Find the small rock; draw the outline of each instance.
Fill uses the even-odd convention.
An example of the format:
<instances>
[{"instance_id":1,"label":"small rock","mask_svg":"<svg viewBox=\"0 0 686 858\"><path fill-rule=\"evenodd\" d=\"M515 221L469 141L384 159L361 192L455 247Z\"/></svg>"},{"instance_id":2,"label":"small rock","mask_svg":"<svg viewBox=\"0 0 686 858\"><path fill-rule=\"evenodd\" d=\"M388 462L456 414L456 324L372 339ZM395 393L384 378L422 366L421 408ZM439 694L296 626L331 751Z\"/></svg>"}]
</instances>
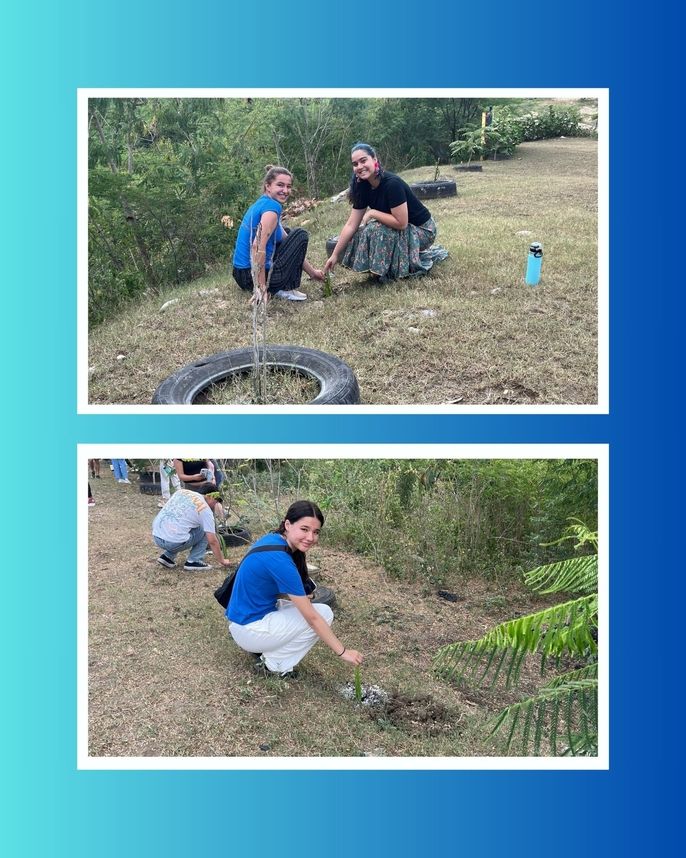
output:
<instances>
[{"instance_id":1,"label":"small rock","mask_svg":"<svg viewBox=\"0 0 686 858\"><path fill-rule=\"evenodd\" d=\"M126 359L126 355L122 353L120 353L116 355L116 360L121 361Z\"/></svg>"},{"instance_id":2,"label":"small rock","mask_svg":"<svg viewBox=\"0 0 686 858\"><path fill-rule=\"evenodd\" d=\"M126 651L126 655L129 656L133 656L136 654L134 649L132 648L128 648Z\"/></svg>"},{"instance_id":3,"label":"small rock","mask_svg":"<svg viewBox=\"0 0 686 858\"><path fill-rule=\"evenodd\" d=\"M164 303L161 307L159 312L163 312L168 308L173 305L179 303L179 299L178 298L174 298Z\"/></svg>"},{"instance_id":4,"label":"small rock","mask_svg":"<svg viewBox=\"0 0 686 858\"><path fill-rule=\"evenodd\" d=\"M421 309L421 314L426 317L431 318L436 316L436 311L433 309L423 309L422 311Z\"/></svg>"},{"instance_id":5,"label":"small rock","mask_svg":"<svg viewBox=\"0 0 686 858\"><path fill-rule=\"evenodd\" d=\"M521 230L516 233L516 235L521 236L529 236L533 233L532 232L528 230Z\"/></svg>"},{"instance_id":6,"label":"small rock","mask_svg":"<svg viewBox=\"0 0 686 858\"><path fill-rule=\"evenodd\" d=\"M490 294L492 295L495 295L501 292L502 291L501 287L495 287L494 289L490 290Z\"/></svg>"},{"instance_id":7,"label":"small rock","mask_svg":"<svg viewBox=\"0 0 686 858\"><path fill-rule=\"evenodd\" d=\"M198 290L198 296L209 296L219 294L219 288L215 288L213 289L204 289ZM178 299L172 299L172 301L168 302L160 309L164 309L170 303L174 301L178 301Z\"/></svg>"},{"instance_id":8,"label":"small rock","mask_svg":"<svg viewBox=\"0 0 686 858\"><path fill-rule=\"evenodd\" d=\"M95 373L96 369L96 367L92 366L88 368L88 375L91 376Z\"/></svg>"},{"instance_id":9,"label":"small rock","mask_svg":"<svg viewBox=\"0 0 686 858\"><path fill-rule=\"evenodd\" d=\"M259 749L264 752L271 750L271 745L268 743L263 743L259 745Z\"/></svg>"},{"instance_id":10,"label":"small rock","mask_svg":"<svg viewBox=\"0 0 686 858\"><path fill-rule=\"evenodd\" d=\"M412 327L408 327L408 331L411 333L415 334L419 334L421 329L414 327L410 326Z\"/></svg>"}]
</instances>

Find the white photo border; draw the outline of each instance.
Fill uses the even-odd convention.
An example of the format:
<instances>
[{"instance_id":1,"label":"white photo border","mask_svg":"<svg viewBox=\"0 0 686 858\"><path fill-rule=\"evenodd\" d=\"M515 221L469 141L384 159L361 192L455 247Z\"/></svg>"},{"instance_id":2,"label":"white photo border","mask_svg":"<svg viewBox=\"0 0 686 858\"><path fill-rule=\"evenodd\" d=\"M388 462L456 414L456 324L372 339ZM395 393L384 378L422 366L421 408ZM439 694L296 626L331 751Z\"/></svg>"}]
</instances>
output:
<instances>
[{"instance_id":1,"label":"white photo border","mask_svg":"<svg viewBox=\"0 0 686 858\"><path fill-rule=\"evenodd\" d=\"M198 414L197 406L180 405L92 404L88 402L88 99L98 97L123 98L127 97L188 98L286 98L290 97L371 98L483 97L488 98L520 97L533 98L595 98L598 102L598 275L597 340L598 345L597 402L592 404L462 405L327 405L325 411L317 405L210 405L202 407L202 414L335 414L609 414L609 89L605 88L311 88L216 88L142 88L78 88L77 94L77 413L85 414Z\"/></svg>"},{"instance_id":2,"label":"white photo border","mask_svg":"<svg viewBox=\"0 0 686 858\"><path fill-rule=\"evenodd\" d=\"M599 640L598 757L368 757L156 757L88 756L88 510L84 500L85 492L77 491L77 766L81 770L452 770L609 770L609 446L605 444L392 444L372 445L345 444L329 445L265 444L183 444L183 453L192 456L205 456L210 446L213 455L223 458L360 459L593 459L598 461L599 609ZM179 453L179 444L99 444L77 444L77 486L85 486L88 480L88 458L171 458Z\"/></svg>"}]
</instances>

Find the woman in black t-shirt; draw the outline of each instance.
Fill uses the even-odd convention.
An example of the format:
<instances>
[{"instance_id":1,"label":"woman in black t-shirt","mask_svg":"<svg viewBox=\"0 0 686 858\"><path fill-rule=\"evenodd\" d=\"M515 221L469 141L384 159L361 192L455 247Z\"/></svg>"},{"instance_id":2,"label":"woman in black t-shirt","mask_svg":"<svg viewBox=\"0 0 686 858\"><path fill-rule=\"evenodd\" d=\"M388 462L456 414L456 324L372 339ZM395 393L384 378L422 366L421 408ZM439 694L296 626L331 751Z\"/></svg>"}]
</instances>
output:
<instances>
[{"instance_id":1,"label":"woman in black t-shirt","mask_svg":"<svg viewBox=\"0 0 686 858\"><path fill-rule=\"evenodd\" d=\"M214 473L214 467L210 460L204 459L180 459L176 458L172 460L174 467L182 488L194 491L204 491L204 487L209 483L216 485Z\"/></svg>"},{"instance_id":2,"label":"woman in black t-shirt","mask_svg":"<svg viewBox=\"0 0 686 858\"><path fill-rule=\"evenodd\" d=\"M352 211L324 268L325 273L332 270L338 262L357 272L370 271L384 282L422 274L431 267L432 262L420 259L420 253L432 245L436 236L436 226L429 211L416 197L405 181L393 174L382 169L372 146L359 142L352 147L351 156L353 171L349 192Z\"/></svg>"}]
</instances>

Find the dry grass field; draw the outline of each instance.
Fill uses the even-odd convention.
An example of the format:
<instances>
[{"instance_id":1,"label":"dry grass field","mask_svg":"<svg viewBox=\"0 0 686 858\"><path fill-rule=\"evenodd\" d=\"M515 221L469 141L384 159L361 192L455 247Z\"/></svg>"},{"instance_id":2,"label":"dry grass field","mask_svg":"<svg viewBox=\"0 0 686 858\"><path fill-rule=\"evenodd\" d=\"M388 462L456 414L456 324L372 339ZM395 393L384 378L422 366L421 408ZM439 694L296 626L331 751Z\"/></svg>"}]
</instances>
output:
<instances>
[{"instance_id":1,"label":"dry grass field","mask_svg":"<svg viewBox=\"0 0 686 858\"><path fill-rule=\"evenodd\" d=\"M251 658L236 647L228 633L226 620L212 593L224 577L217 565L208 573L189 573L161 568L150 534L152 520L157 511L157 498L116 483L106 468L102 479L91 481L97 504L88 511L88 744L90 756L228 757L483 756L501 752L483 729L483 723L501 707L529 693L539 676L535 663L526 668L524 682L514 692L485 688L459 688L438 678L432 671L432 658L441 644L477 637L493 624L546 604L511 582L490 583L478 578L453 587L457 600L451 603L425 587L393 581L367 557L328 547L325 534L309 558L318 568L315 580L334 589L338 600L334 629L341 640L365 653L362 683L378 685L394 696L389 706L373 711L343 697L340 690L354 678L352 668L318 643L302 663L301 677L295 681L258 677L253 672ZM243 550L234 549L237 561Z\"/></svg>"},{"instance_id":2,"label":"dry grass field","mask_svg":"<svg viewBox=\"0 0 686 858\"><path fill-rule=\"evenodd\" d=\"M451 256L423 278L383 286L337 267L331 297L323 297L321 284L302 279L310 300L300 304L274 300L269 307L267 341L272 344L292 344L322 350L346 361L358 377L362 404L419 405L595 404L598 399L597 141L587 138L559 139L522 144L512 159L484 163L482 173L465 173L444 166L442 174L457 181L458 196L427 203L439 227L439 239ZM252 345L251 313L245 296L232 281L228 259L226 267L182 288L142 300L115 319L92 330L89 339L89 400L93 403L148 404L159 382L184 365L209 354ZM347 204L326 202L288 222L310 231L310 260L321 267L326 258L325 239L338 233L347 216ZM523 280L528 247L533 239L545 246L541 284L532 289ZM408 181L433 179L433 167L403 173ZM179 300L161 312L162 305L174 297ZM242 212L226 212L237 220Z\"/></svg>"}]
</instances>

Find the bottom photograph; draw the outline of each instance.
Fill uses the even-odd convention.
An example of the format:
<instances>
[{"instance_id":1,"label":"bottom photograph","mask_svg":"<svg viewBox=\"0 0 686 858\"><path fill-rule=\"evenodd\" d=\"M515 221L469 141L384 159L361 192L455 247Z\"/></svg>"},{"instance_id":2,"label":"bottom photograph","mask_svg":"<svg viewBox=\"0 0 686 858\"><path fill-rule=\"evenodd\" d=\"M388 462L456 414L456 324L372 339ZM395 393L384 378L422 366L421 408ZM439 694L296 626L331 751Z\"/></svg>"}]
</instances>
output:
<instances>
[{"instance_id":1,"label":"bottom photograph","mask_svg":"<svg viewBox=\"0 0 686 858\"><path fill-rule=\"evenodd\" d=\"M299 457L314 445L185 447L80 445L78 451L79 578L78 583L78 763L80 768L433 768L492 767L607 768L607 449L598 445L316 447L318 458Z\"/></svg>"}]
</instances>

